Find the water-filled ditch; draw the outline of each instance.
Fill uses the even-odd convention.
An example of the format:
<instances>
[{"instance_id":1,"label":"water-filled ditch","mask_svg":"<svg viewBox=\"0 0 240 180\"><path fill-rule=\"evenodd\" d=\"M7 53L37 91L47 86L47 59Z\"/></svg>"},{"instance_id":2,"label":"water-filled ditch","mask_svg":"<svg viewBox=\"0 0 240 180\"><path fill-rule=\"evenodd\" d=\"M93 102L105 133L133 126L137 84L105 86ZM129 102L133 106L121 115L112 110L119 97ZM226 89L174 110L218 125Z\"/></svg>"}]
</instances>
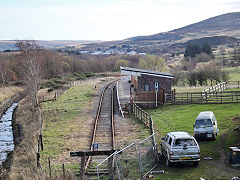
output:
<instances>
[{"instance_id":1,"label":"water-filled ditch","mask_svg":"<svg viewBox=\"0 0 240 180\"><path fill-rule=\"evenodd\" d=\"M14 149L14 141L12 123L14 109L18 106L18 103L13 103L2 116L0 120L0 165L2 165L2 164L7 158L8 153L12 152Z\"/></svg>"}]
</instances>

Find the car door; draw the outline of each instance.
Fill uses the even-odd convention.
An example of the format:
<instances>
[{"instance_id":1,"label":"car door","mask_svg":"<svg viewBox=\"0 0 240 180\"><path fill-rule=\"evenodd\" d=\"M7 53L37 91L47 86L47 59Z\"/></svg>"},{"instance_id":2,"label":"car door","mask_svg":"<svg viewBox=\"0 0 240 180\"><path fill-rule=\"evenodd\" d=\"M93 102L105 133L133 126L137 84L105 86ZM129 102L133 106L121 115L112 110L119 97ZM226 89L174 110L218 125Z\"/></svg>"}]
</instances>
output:
<instances>
[{"instance_id":1,"label":"car door","mask_svg":"<svg viewBox=\"0 0 240 180\"><path fill-rule=\"evenodd\" d=\"M170 136L168 139L168 142L166 144L167 148L166 149L167 152L165 153L168 154L171 150L171 145L173 140Z\"/></svg>"},{"instance_id":2,"label":"car door","mask_svg":"<svg viewBox=\"0 0 240 180\"><path fill-rule=\"evenodd\" d=\"M169 136L168 133L165 137L165 138L162 143L162 148L164 155L166 155L167 149L167 144L169 140Z\"/></svg>"}]
</instances>

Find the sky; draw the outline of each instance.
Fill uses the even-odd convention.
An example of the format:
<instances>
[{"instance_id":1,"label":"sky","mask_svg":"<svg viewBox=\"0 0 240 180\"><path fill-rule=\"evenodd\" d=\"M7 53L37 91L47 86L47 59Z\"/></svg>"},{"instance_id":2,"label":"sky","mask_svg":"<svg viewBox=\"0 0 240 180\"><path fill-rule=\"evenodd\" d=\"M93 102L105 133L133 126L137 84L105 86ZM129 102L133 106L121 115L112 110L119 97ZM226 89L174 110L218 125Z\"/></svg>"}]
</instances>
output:
<instances>
[{"instance_id":1,"label":"sky","mask_svg":"<svg viewBox=\"0 0 240 180\"><path fill-rule=\"evenodd\" d=\"M34 39L35 40L120 40L135 36L148 35L169 31L178 28L210 18L221 14L240 11L240 0L0 0L0 40Z\"/></svg>"}]
</instances>

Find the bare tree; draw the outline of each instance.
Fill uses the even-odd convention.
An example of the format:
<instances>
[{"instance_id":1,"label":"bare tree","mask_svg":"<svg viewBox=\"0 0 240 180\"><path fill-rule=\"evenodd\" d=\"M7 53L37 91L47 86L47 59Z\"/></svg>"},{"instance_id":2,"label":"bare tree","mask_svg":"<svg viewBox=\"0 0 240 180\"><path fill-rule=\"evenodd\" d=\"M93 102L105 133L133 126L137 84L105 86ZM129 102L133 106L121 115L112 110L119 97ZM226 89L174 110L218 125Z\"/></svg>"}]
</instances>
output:
<instances>
[{"instance_id":1,"label":"bare tree","mask_svg":"<svg viewBox=\"0 0 240 180\"><path fill-rule=\"evenodd\" d=\"M7 72L7 68L4 62L2 61L0 61L0 79L2 84L5 84L6 80Z\"/></svg>"},{"instance_id":2,"label":"bare tree","mask_svg":"<svg viewBox=\"0 0 240 180\"><path fill-rule=\"evenodd\" d=\"M16 44L15 44L20 51L21 53L20 55L22 68L23 78L23 80L27 87L28 88L31 99L32 104L35 108L36 107L38 103L37 93L40 88L40 82L42 74L42 50L37 42L33 40L23 40L19 41L16 41Z\"/></svg>"}]
</instances>

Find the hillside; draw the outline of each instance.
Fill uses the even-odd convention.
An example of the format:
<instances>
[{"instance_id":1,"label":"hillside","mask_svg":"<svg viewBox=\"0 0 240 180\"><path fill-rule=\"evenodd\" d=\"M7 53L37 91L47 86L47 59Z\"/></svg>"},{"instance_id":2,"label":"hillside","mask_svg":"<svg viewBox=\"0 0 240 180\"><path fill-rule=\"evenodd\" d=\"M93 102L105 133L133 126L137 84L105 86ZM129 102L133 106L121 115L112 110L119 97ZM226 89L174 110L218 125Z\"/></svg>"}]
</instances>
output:
<instances>
[{"instance_id":1,"label":"hillside","mask_svg":"<svg viewBox=\"0 0 240 180\"><path fill-rule=\"evenodd\" d=\"M135 41L157 40L162 41L175 41L179 40L188 39L186 38L192 39L210 36L231 36L236 38L240 38L240 12L234 12L236 13L231 13L225 14L210 18L206 20L196 23L177 29L168 32L162 33L160 33L148 36L141 36L133 37L126 40L130 42Z\"/></svg>"},{"instance_id":2,"label":"hillside","mask_svg":"<svg viewBox=\"0 0 240 180\"><path fill-rule=\"evenodd\" d=\"M147 36L140 36L132 37L127 39L116 41L107 41L103 42L99 41L73 41L39 41L42 46L46 48L60 48L73 47L80 48L83 50L105 50L114 45L119 48L123 45L130 45L132 50L140 53L141 52L157 54L172 51L179 51L173 48L180 48L179 52L185 47L188 42L193 43L197 43L201 44L207 42L213 46L225 44L231 44L238 43L240 38L240 12L235 12L233 13L229 13L213 17L200 22L196 23L177 29L167 32L160 33ZM8 49L14 49L14 45L15 41L0 41L0 51Z\"/></svg>"},{"instance_id":3,"label":"hillside","mask_svg":"<svg viewBox=\"0 0 240 180\"><path fill-rule=\"evenodd\" d=\"M90 49L99 47L104 49L112 45L120 46L124 44L131 45L135 51L140 52L152 53L167 52L173 47L177 47L181 48L185 46L188 41L194 43L202 43L207 41L210 44L214 46L222 44L229 44L238 42L238 38L240 38L240 12L234 12L213 17L200 22L196 23L177 29L170 31L147 36L139 36L133 37L120 41L114 41L104 42L96 44L90 44L84 47L85 49L92 48Z\"/></svg>"},{"instance_id":4,"label":"hillside","mask_svg":"<svg viewBox=\"0 0 240 180\"><path fill-rule=\"evenodd\" d=\"M84 44L96 42L100 42L98 41L93 41L75 40L48 40L50 41L37 40L41 46L42 46L47 49L49 49L60 48L69 46L80 47ZM15 40L0 40L0 51L9 50L14 50L16 49L15 44Z\"/></svg>"},{"instance_id":5,"label":"hillside","mask_svg":"<svg viewBox=\"0 0 240 180\"><path fill-rule=\"evenodd\" d=\"M170 48L184 48L188 45L186 44L197 44L201 46L202 46L207 43L211 45L211 46L215 46L227 44L235 44L240 42L240 40L236 38L228 36L213 36L211 37L205 37L197 39L193 39L185 42L183 43L179 43L171 45Z\"/></svg>"}]
</instances>

